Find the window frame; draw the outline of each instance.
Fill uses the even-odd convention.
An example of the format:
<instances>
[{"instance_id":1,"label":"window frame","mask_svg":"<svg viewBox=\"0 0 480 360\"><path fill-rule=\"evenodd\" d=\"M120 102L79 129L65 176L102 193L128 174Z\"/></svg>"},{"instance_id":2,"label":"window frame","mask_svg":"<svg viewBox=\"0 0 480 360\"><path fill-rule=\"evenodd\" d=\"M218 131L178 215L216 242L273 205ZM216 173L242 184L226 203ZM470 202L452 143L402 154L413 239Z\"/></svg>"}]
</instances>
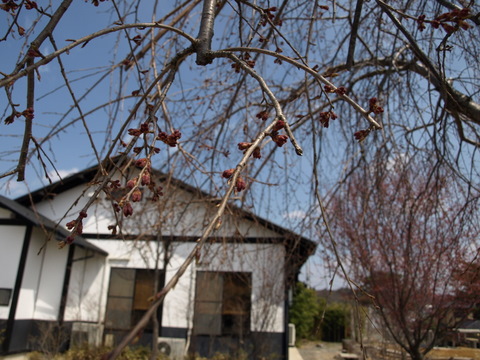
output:
<instances>
[{"instance_id":1,"label":"window frame","mask_svg":"<svg viewBox=\"0 0 480 360\"><path fill-rule=\"evenodd\" d=\"M110 278L107 293L107 299L105 311L105 331L127 331L132 328L149 308L149 299L155 295L153 291L155 271L154 269L140 268L111 267L110 272ZM163 269L159 269L159 290L163 287L165 273ZM162 307L160 306L157 312L157 317L159 325L159 330L161 327L161 321ZM128 283L126 288L121 289L117 285L123 280ZM150 333L153 329L151 320L144 330ZM127 276L115 285L115 277L120 277L127 274ZM149 296L145 291L149 286L152 290ZM130 316L124 316L127 310ZM147 276L151 273L151 277ZM151 284L147 283L151 280Z\"/></svg>"},{"instance_id":2,"label":"window frame","mask_svg":"<svg viewBox=\"0 0 480 360\"><path fill-rule=\"evenodd\" d=\"M197 271L197 278L195 292L193 327L193 335L242 337L250 333L252 304L252 272L226 272L204 271ZM206 282L213 283L209 286Z\"/></svg>"}]
</instances>

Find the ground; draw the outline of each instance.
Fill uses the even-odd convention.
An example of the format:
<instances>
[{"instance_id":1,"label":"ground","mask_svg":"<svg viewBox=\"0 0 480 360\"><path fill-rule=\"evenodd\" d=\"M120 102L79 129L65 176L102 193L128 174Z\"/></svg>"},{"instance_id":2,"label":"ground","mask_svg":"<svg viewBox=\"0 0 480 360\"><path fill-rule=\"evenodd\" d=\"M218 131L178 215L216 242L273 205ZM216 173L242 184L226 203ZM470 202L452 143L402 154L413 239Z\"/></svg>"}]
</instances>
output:
<instances>
[{"instance_id":1,"label":"ground","mask_svg":"<svg viewBox=\"0 0 480 360\"><path fill-rule=\"evenodd\" d=\"M318 341L316 342L303 342L298 345L298 350L303 360L333 360L336 355L341 352L342 348L342 343L336 343L322 342Z\"/></svg>"},{"instance_id":2,"label":"ground","mask_svg":"<svg viewBox=\"0 0 480 360\"><path fill-rule=\"evenodd\" d=\"M478 360L480 360L480 349L467 348L463 347L457 347L455 348L435 348L426 356L433 359L438 358L442 359L459 358L468 358Z\"/></svg>"}]
</instances>

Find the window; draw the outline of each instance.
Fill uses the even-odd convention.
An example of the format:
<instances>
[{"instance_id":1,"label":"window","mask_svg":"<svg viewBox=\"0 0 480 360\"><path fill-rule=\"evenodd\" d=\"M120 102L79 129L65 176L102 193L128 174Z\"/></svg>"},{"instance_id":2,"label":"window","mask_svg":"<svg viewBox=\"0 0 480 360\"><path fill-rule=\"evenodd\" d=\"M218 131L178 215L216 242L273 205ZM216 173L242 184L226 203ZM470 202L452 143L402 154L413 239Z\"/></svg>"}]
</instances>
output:
<instances>
[{"instance_id":1,"label":"window","mask_svg":"<svg viewBox=\"0 0 480 360\"><path fill-rule=\"evenodd\" d=\"M106 328L113 330L128 330L138 322L138 321L148 309L151 303L150 300L154 294L155 271L146 269L112 268L111 271L106 314ZM145 330L152 330L151 324ZM161 280L159 287L164 286Z\"/></svg>"},{"instance_id":2,"label":"window","mask_svg":"<svg viewBox=\"0 0 480 360\"><path fill-rule=\"evenodd\" d=\"M251 273L223 272L197 272L195 305L194 314L194 323L193 330L196 335L208 335L219 336L223 335L242 336L249 332L250 324L251 294Z\"/></svg>"},{"instance_id":3,"label":"window","mask_svg":"<svg viewBox=\"0 0 480 360\"><path fill-rule=\"evenodd\" d=\"M7 306L9 305L12 291L12 289L2 288L0 290L0 306Z\"/></svg>"}]
</instances>

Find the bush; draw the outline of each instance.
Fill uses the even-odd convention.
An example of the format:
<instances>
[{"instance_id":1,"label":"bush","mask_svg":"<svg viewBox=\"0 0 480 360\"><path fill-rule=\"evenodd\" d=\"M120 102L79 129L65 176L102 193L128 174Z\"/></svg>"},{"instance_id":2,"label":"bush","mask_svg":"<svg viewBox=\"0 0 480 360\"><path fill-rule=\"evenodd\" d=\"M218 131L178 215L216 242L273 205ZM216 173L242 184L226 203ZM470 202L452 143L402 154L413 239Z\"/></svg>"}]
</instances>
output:
<instances>
[{"instance_id":1,"label":"bush","mask_svg":"<svg viewBox=\"0 0 480 360\"><path fill-rule=\"evenodd\" d=\"M320 301L314 289L309 289L304 283L297 283L292 304L290 308L290 322L295 324L296 332L296 336L298 340L303 339L309 339L313 338L314 334L315 319L318 317L321 306Z\"/></svg>"},{"instance_id":2,"label":"bush","mask_svg":"<svg viewBox=\"0 0 480 360\"><path fill-rule=\"evenodd\" d=\"M109 353L113 349L105 347L93 347L84 346L71 349L62 354L57 354L53 356L50 354L44 354L37 352L30 353L28 357L29 360L95 360L102 359L105 354ZM129 348L127 347L118 358L120 360L148 360L150 357L150 349L143 347L139 347ZM158 356L159 360L167 358L162 354Z\"/></svg>"}]
</instances>

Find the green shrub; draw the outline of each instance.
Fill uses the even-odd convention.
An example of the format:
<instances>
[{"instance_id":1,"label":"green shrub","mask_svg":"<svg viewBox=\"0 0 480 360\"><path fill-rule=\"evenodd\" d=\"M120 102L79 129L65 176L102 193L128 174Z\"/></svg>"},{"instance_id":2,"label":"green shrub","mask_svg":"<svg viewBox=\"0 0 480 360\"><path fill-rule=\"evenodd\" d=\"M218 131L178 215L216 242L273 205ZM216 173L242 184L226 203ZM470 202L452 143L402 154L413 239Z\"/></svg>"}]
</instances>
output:
<instances>
[{"instance_id":1,"label":"green shrub","mask_svg":"<svg viewBox=\"0 0 480 360\"><path fill-rule=\"evenodd\" d=\"M39 352L33 352L29 354L28 359L31 360L97 360L102 358L106 354L108 353L113 349L105 347L95 347L83 346L81 347L71 349L61 354L57 354L53 357L49 354L43 354ZM137 347L131 348L127 347L118 358L120 360L150 360L150 349L143 347ZM168 359L162 354L158 356L158 360L163 360Z\"/></svg>"}]
</instances>

